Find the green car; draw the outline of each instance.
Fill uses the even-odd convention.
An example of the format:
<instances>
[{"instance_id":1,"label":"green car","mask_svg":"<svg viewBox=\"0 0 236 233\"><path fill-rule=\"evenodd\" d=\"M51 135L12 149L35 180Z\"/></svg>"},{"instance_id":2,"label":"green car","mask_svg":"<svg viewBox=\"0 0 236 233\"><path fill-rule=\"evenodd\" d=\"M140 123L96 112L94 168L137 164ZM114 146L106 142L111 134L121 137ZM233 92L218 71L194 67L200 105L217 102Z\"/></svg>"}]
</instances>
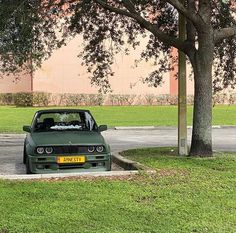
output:
<instances>
[{"instance_id":1,"label":"green car","mask_svg":"<svg viewBox=\"0 0 236 233\"><path fill-rule=\"evenodd\" d=\"M111 157L110 146L105 141L100 132L107 130L107 126L103 125L97 126L96 122L91 114L88 110L68 109L51 109L49 110L41 110L36 112L32 122L31 126L23 126L23 130L27 132L24 144L23 162L26 166L26 174L37 173L41 174L44 173L70 172L89 171L107 171L111 170Z\"/></svg>"}]
</instances>

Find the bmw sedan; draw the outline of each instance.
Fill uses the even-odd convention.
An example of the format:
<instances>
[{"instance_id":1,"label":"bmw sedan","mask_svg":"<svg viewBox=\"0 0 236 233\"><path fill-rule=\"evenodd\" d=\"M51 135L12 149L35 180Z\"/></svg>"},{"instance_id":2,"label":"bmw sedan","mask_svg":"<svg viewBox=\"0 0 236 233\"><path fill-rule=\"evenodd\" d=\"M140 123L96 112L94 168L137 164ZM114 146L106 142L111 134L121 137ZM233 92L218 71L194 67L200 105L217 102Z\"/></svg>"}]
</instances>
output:
<instances>
[{"instance_id":1,"label":"bmw sedan","mask_svg":"<svg viewBox=\"0 0 236 233\"><path fill-rule=\"evenodd\" d=\"M24 144L23 162L26 164L26 174L36 173L40 174L45 173L69 172L88 171L107 171L111 170L111 157L110 146L105 141L101 133L102 131L107 130L107 125L102 125L98 126L92 115L88 110L68 109L49 109L45 110L41 110L36 112L30 126L23 126L23 130L27 132Z\"/></svg>"}]
</instances>

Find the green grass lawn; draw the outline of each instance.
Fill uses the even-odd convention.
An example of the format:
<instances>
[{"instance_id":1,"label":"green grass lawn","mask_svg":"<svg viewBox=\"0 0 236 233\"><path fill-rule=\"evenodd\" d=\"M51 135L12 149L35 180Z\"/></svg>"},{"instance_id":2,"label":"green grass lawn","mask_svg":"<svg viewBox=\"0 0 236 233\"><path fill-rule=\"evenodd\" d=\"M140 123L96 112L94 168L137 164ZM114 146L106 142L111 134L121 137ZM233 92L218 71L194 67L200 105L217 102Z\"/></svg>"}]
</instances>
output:
<instances>
[{"instance_id":1,"label":"green grass lawn","mask_svg":"<svg viewBox=\"0 0 236 233\"><path fill-rule=\"evenodd\" d=\"M98 124L106 124L110 127L115 126L177 126L177 106L106 106L84 107L81 108L90 109ZM0 132L6 132L17 133L22 132L22 126L25 125L30 124L34 113L40 108L21 108L0 106ZM213 124L218 125L236 125L236 106L218 106L213 109ZM192 107L188 107L188 125L191 125L192 119Z\"/></svg>"},{"instance_id":2,"label":"green grass lawn","mask_svg":"<svg viewBox=\"0 0 236 233\"><path fill-rule=\"evenodd\" d=\"M124 153L127 157L140 162L157 170L156 174L149 175L144 173L134 176L112 179L98 178L83 180L57 180L35 181L6 181L0 180L0 233L22 232L26 233L38 232L53 233L57 232L68 233L72 232L121 233L139 233L143 232L172 233L188 233L192 232L205 233L236 233L236 154L220 154L213 158L206 159L196 158L185 158L176 156L176 152L168 148L154 149L132 150Z\"/></svg>"}]
</instances>

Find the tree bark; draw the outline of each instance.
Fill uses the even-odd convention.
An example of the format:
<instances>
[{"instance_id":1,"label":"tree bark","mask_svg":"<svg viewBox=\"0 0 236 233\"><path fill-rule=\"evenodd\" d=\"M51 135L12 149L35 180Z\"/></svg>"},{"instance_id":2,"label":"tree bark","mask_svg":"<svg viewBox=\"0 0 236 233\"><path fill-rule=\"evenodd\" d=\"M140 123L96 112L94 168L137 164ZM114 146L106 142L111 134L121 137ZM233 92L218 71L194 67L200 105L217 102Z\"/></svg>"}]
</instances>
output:
<instances>
[{"instance_id":1,"label":"tree bark","mask_svg":"<svg viewBox=\"0 0 236 233\"><path fill-rule=\"evenodd\" d=\"M199 35L199 47L195 54L194 62L192 62L194 73L194 79L195 83L194 90L194 98L193 121L192 142L191 144L190 155L203 157L212 156L212 72L213 58L214 46L212 32L212 35L210 30L206 31L201 35Z\"/></svg>"}]
</instances>

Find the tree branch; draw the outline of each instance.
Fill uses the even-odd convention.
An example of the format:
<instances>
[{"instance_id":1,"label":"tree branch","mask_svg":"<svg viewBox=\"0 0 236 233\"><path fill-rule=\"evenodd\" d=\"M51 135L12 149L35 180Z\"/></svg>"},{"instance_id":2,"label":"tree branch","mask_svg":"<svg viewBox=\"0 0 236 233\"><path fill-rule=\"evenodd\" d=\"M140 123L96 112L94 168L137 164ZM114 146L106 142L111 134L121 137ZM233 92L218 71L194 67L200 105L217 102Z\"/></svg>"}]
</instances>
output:
<instances>
[{"instance_id":1,"label":"tree branch","mask_svg":"<svg viewBox=\"0 0 236 233\"><path fill-rule=\"evenodd\" d=\"M217 43L224 39L234 36L236 37L236 27L227 27L229 28L224 28L220 30L216 30L214 40L215 43Z\"/></svg>"},{"instance_id":2,"label":"tree branch","mask_svg":"<svg viewBox=\"0 0 236 233\"><path fill-rule=\"evenodd\" d=\"M195 26L199 24L200 19L198 15L190 11L180 2L178 1L180 0L166 0L166 2L168 2L170 4L186 17L188 20L192 22Z\"/></svg>"},{"instance_id":3,"label":"tree branch","mask_svg":"<svg viewBox=\"0 0 236 233\"><path fill-rule=\"evenodd\" d=\"M185 51L184 41L183 41L179 39L168 35L157 29L156 25L151 23L144 19L141 15L136 12L134 8L133 9L132 7L132 12L117 8L112 6L108 4L102 0L93 0L96 2L103 7L103 8L112 12L114 12L121 15L124 15L133 19L139 24L147 30L151 32L156 37L161 41L164 43L174 47L184 52L185 52L184 49ZM129 6L130 10L131 10L131 9Z\"/></svg>"},{"instance_id":4,"label":"tree branch","mask_svg":"<svg viewBox=\"0 0 236 233\"><path fill-rule=\"evenodd\" d=\"M204 23L205 24L210 24L211 20L211 9L212 11L211 5L211 1L207 0L199 0L199 13L200 17Z\"/></svg>"},{"instance_id":5,"label":"tree branch","mask_svg":"<svg viewBox=\"0 0 236 233\"><path fill-rule=\"evenodd\" d=\"M132 1L130 0L123 0L123 3L128 10L133 13L137 12L135 11L135 7Z\"/></svg>"},{"instance_id":6,"label":"tree branch","mask_svg":"<svg viewBox=\"0 0 236 233\"><path fill-rule=\"evenodd\" d=\"M193 46L195 43L196 33L196 29L193 24L190 20L187 20L187 26L186 24L187 30L187 41L191 43ZM190 13L194 14L196 10L195 0L188 0L188 4L187 8Z\"/></svg>"}]
</instances>

